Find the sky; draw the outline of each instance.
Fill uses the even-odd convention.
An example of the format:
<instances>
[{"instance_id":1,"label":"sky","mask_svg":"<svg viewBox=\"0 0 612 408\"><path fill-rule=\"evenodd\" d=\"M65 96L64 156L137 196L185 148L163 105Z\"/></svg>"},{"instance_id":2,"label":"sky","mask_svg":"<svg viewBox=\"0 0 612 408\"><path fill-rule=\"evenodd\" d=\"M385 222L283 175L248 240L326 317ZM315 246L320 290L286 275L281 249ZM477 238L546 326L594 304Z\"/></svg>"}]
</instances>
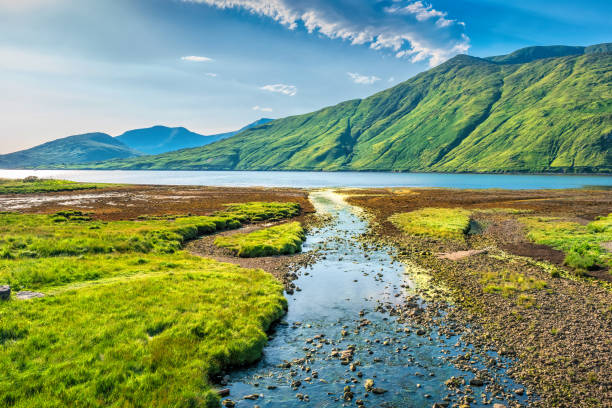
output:
<instances>
[{"instance_id":1,"label":"sky","mask_svg":"<svg viewBox=\"0 0 612 408\"><path fill-rule=\"evenodd\" d=\"M309 112L350 99L363 98L401 82L460 53L481 57L508 53L532 45L588 45L612 41L612 0L581 0L438 0L426 1L404 0L0 0L0 155L66 136L98 131L115 136L132 129L156 125L183 126L198 133L213 134L237 129L262 117L278 118Z\"/></svg>"}]
</instances>

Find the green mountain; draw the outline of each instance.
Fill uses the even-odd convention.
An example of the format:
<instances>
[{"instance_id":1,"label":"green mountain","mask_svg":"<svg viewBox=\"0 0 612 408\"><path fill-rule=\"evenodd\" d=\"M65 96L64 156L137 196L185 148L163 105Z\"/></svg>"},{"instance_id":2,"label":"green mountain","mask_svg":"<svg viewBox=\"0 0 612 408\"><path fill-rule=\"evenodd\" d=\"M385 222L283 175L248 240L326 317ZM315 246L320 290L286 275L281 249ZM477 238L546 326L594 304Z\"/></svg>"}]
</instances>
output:
<instances>
[{"instance_id":1,"label":"green mountain","mask_svg":"<svg viewBox=\"0 0 612 408\"><path fill-rule=\"evenodd\" d=\"M461 55L389 89L362 100L352 100L308 114L281 119L250 129L230 138L203 147L164 154L101 163L97 168L142 169L241 170L342 170L476 172L612 172L612 58L610 43L587 47L531 47L509 55L485 59Z\"/></svg>"},{"instance_id":2,"label":"green mountain","mask_svg":"<svg viewBox=\"0 0 612 408\"><path fill-rule=\"evenodd\" d=\"M54 166L62 164L69 165L120 158L125 158L137 156L141 154L122 143L109 135L102 133L89 133L85 134L72 136L56 140L25 150L0 156L0 168L8 169L13 168L36 168Z\"/></svg>"},{"instance_id":3,"label":"green mountain","mask_svg":"<svg viewBox=\"0 0 612 408\"><path fill-rule=\"evenodd\" d=\"M272 120L263 118L248 125L237 131L230 132L206 136L192 132L183 127L177 127L173 128L162 126L156 126L148 128L132 130L128 131L117 137L118 140L133 149L146 154L159 154L182 149L203 146L232 136L240 132L255 126L271 121Z\"/></svg>"}]
</instances>

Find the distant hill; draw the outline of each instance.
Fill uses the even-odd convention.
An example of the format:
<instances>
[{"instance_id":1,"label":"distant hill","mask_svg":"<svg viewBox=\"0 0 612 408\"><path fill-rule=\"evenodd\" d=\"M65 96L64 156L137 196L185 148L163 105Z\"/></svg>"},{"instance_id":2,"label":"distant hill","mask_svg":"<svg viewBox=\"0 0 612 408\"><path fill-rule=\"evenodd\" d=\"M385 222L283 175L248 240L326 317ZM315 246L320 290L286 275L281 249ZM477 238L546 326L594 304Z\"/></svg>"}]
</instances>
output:
<instances>
[{"instance_id":1,"label":"distant hill","mask_svg":"<svg viewBox=\"0 0 612 408\"><path fill-rule=\"evenodd\" d=\"M100 162L112 159L120 159L141 156L145 154L158 154L186 148L202 146L230 137L242 131L271 121L272 119L263 118L248 125L237 131L207 136L201 135L190 131L182 127L172 128L161 126L156 126L144 129L131 130L115 138L103 133L92 133L77 135L55 140L29 149L8 154L0 155L0 168L37 168L72 167L85 163Z\"/></svg>"},{"instance_id":2,"label":"distant hill","mask_svg":"<svg viewBox=\"0 0 612 408\"><path fill-rule=\"evenodd\" d=\"M88 133L59 139L25 150L0 156L0 168L36 168L60 165L70 165L91 162L97 162L112 159L133 157L141 154L107 134L101 133Z\"/></svg>"},{"instance_id":3,"label":"distant hill","mask_svg":"<svg viewBox=\"0 0 612 408\"><path fill-rule=\"evenodd\" d=\"M459 55L394 87L367 98L348 101L307 114L276 120L207 146L159 155L110 161L94 167L113 169L250 170L352 170L464 172L612 172L612 44L601 44L588 47L529 47L504 56L482 58Z\"/></svg>"},{"instance_id":4,"label":"distant hill","mask_svg":"<svg viewBox=\"0 0 612 408\"><path fill-rule=\"evenodd\" d=\"M162 126L156 126L148 128L132 130L128 131L117 137L118 140L133 149L148 155L158 154L188 148L203 146L232 136L242 131L258 125L272 120L263 118L246 126L240 130L231 132L206 136L192 132L183 127L177 127L173 128Z\"/></svg>"}]
</instances>

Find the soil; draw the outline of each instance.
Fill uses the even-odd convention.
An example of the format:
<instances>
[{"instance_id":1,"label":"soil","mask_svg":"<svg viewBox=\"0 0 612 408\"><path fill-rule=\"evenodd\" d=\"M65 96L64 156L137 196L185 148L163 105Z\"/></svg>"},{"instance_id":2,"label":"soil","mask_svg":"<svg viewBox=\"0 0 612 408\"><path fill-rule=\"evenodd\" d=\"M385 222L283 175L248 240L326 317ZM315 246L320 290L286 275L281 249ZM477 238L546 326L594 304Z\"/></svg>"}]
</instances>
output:
<instances>
[{"instance_id":1,"label":"soil","mask_svg":"<svg viewBox=\"0 0 612 408\"><path fill-rule=\"evenodd\" d=\"M352 190L348 201L365 209L372 219L372 228L367 240L390 244L398 248L398 258L410 261L427 270L432 277L434 286L447 288L452 299L458 307L452 308L447 317L465 322L473 329L469 335L472 344L481 347L489 347L515 359L511 374L541 398L533 406L548 407L612 407L612 307L612 285L601 280L610 276L609 271L593 271L600 279L583 278L563 266L563 253L547 247L530 243L525 236L525 231L512 214L475 212L473 217L481 227L481 232L468 236L464 242L450 242L429 238L406 236L387 221L391 214L427 207L500 208L527 210L534 215L557 216L584 223L612 212L612 192L599 190L525 191L424 189L380 190ZM533 289L514 294L488 293L483 275L499 271L515 272L546 283L545 289ZM440 258L439 254L484 249L488 252L453 260ZM545 261L560 272L561 277L555 277L539 261Z\"/></svg>"},{"instance_id":2,"label":"soil","mask_svg":"<svg viewBox=\"0 0 612 408\"><path fill-rule=\"evenodd\" d=\"M257 201L297 202L301 205L302 213L300 219L314 211L306 190L285 188L235 188L188 186L124 186L90 190L21 195L8 195L0 196L0 211L17 211L27 213L41 213L50 214L69 209L79 210L91 214L94 218L104 220L125 220L136 219L141 216L186 215L209 215L224 208L224 204Z\"/></svg>"}]
</instances>

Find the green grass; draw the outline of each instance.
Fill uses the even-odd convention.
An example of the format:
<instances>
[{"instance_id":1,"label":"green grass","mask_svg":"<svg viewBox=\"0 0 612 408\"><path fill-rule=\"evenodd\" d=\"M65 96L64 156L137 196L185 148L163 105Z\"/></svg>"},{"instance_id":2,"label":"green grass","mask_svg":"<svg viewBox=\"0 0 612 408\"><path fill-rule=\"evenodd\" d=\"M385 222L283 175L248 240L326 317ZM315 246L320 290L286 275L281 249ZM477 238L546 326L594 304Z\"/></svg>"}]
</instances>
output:
<instances>
[{"instance_id":1,"label":"green grass","mask_svg":"<svg viewBox=\"0 0 612 408\"><path fill-rule=\"evenodd\" d=\"M111 185L105 184L83 183L72 182L72 181L48 179L26 178L27 179L16 180L0 179L0 195L11 194L26 194L52 192L64 191L85 190L109 187Z\"/></svg>"},{"instance_id":2,"label":"green grass","mask_svg":"<svg viewBox=\"0 0 612 408\"><path fill-rule=\"evenodd\" d=\"M612 130L612 101L608 84L612 79L612 53L589 53L536 60L523 63L505 63L461 55L389 89L363 99L351 100L310 113L281 119L250 129L230 138L206 146L158 155L115 160L82 167L111 169L251 170L350 170L464 172L612 172L609 154L609 135Z\"/></svg>"},{"instance_id":3,"label":"green grass","mask_svg":"<svg viewBox=\"0 0 612 408\"><path fill-rule=\"evenodd\" d=\"M228 236L218 237L214 242L217 246L230 249L237 255L241 257L256 257L289 254L293 254L301 251L302 242L305 238L304 231L299 222L292 222L244 234L235 234Z\"/></svg>"},{"instance_id":4,"label":"green grass","mask_svg":"<svg viewBox=\"0 0 612 408\"><path fill-rule=\"evenodd\" d=\"M62 291L46 298L30 301L2 302L0 308L0 405L21 407L86 406L218 406L218 399L211 391L207 378L224 368L253 362L260 356L267 339L265 331L272 322L283 315L286 302L282 294L282 286L265 272L181 255L167 256L167 262L178 263L177 267L159 267L159 273L136 275ZM123 255L113 260L119 263L131 265L141 259ZM105 266L109 259L101 258L99 263Z\"/></svg>"},{"instance_id":5,"label":"green grass","mask_svg":"<svg viewBox=\"0 0 612 408\"><path fill-rule=\"evenodd\" d=\"M612 268L612 254L602 247L602 243L612 241L612 214L592 222L585 226L577 223L550 217L524 217L520 220L528 227L528 237L536 243L548 245L566 253L565 263L569 266L582 270L589 270L600 266Z\"/></svg>"},{"instance_id":6,"label":"green grass","mask_svg":"<svg viewBox=\"0 0 612 408\"><path fill-rule=\"evenodd\" d=\"M218 213L218 215L230 216L243 222L246 221L250 222L268 220L278 220L293 217L299 215L300 211L300 206L298 203L276 202L247 202L249 203L228 204L226 209Z\"/></svg>"},{"instance_id":7,"label":"green grass","mask_svg":"<svg viewBox=\"0 0 612 408\"><path fill-rule=\"evenodd\" d=\"M498 293L506 297L510 297L525 292L535 290L540 290L546 287L547 282L533 278L520 273L503 270L503 271L485 272L481 278L481 282L484 287L483 291L486 293ZM520 303L529 304L531 299L525 295L521 296L519 295L518 299Z\"/></svg>"},{"instance_id":8,"label":"green grass","mask_svg":"<svg viewBox=\"0 0 612 408\"><path fill-rule=\"evenodd\" d=\"M390 217L390 221L404 232L408 234L420 236L428 236L438 238L457 240L463 239L469 228L471 211L458 208L425 208L411 212L396 214Z\"/></svg>"},{"instance_id":9,"label":"green grass","mask_svg":"<svg viewBox=\"0 0 612 408\"><path fill-rule=\"evenodd\" d=\"M15 291L25 289L44 292L47 297L32 300L0 302L0 406L32 407L89 406L190 406L217 407L219 399L212 390L208 379L231 367L250 363L259 358L267 339L265 332L271 323L282 316L286 307L282 285L268 273L191 256L181 249L186 240L217 231L241 226L241 219L263 219L280 215L283 205L252 203L241 206L239 216L223 215L128 221L100 222L77 211L66 211L53 215L0 213L0 284L10 284ZM284 207L295 208L290 202Z\"/></svg>"}]
</instances>

